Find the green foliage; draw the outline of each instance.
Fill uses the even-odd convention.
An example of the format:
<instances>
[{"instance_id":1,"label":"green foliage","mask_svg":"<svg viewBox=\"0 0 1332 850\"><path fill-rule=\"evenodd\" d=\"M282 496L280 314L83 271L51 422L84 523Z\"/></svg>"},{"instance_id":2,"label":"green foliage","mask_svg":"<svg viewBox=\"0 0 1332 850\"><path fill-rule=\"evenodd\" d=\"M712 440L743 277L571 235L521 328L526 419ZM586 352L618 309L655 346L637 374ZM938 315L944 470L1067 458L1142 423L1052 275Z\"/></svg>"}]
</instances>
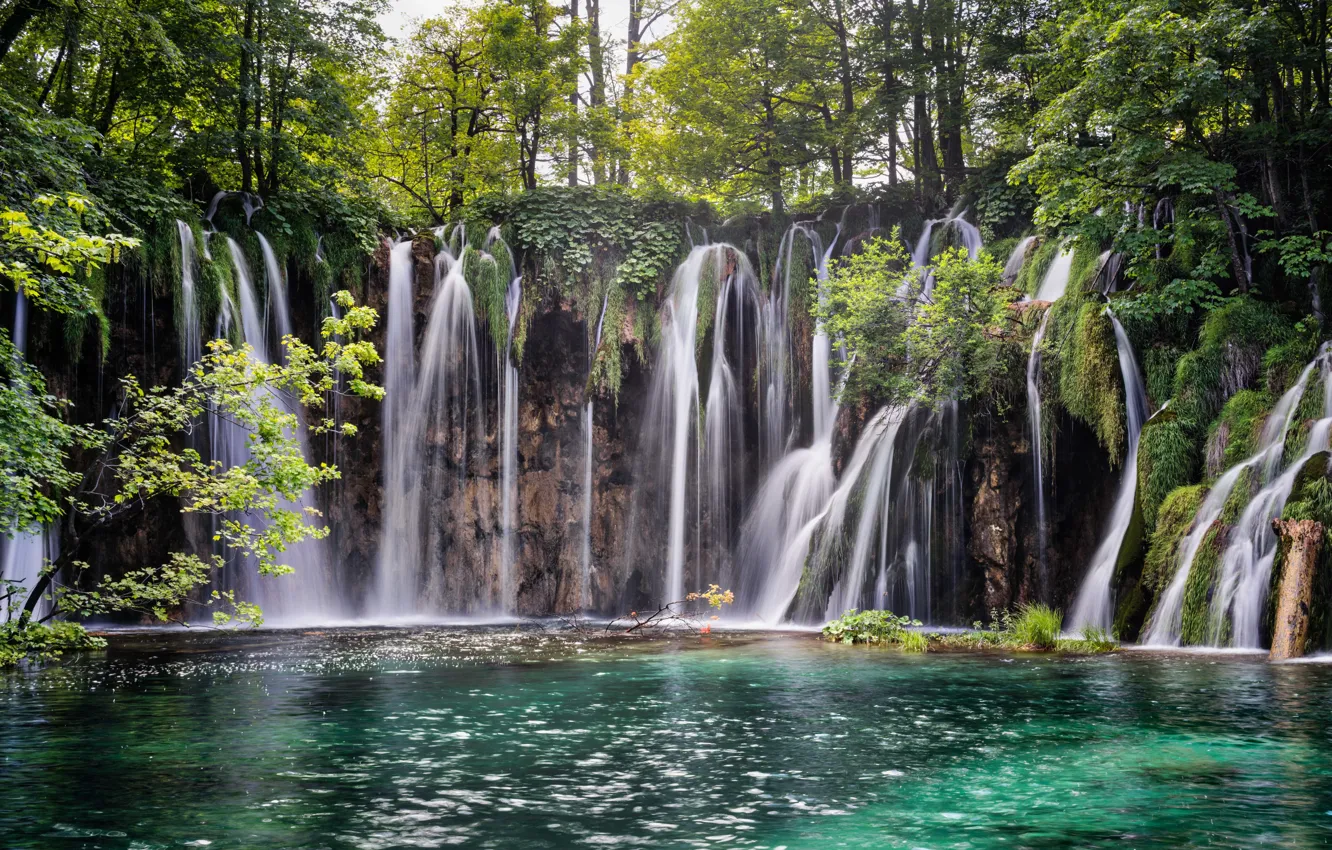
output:
<instances>
[{"instance_id":1,"label":"green foliage","mask_svg":"<svg viewBox=\"0 0 1332 850\"><path fill-rule=\"evenodd\" d=\"M377 321L374 310L356 306L347 292L336 296L344 316L324 320L322 347L317 351L291 336L284 339L285 355L280 364L268 364L252 356L248 346L236 350L225 340L215 340L178 387L143 387L131 376L122 381L123 402L115 417L77 435L88 454L71 454L51 440L44 449L64 467L47 484L81 482L68 495L64 510L61 554L33 588L11 589L26 602L19 623L26 624L36 597L50 592L60 613L84 617L129 611L159 620L176 619L232 551L254 557L260 575L279 576L291 570L279 560L290 545L329 533L295 504L306 491L339 476L335 466L308 464L298 436L302 427L295 405L317 413L330 393L343 391L370 399L382 398L383 391L365 381L364 368L379 362L377 351L364 338ZM165 564L132 569L119 576L103 576L90 585L81 579L88 567L79 557L89 535L99 528L128 518L156 499L179 500L182 512L216 517L215 536L223 550L207 559L175 552ZM208 410L248 431L248 458L236 467L204 459L194 448L181 448L181 436L191 433ZM230 594L214 593L200 604L213 609L216 622L261 622L260 609ZM353 425L315 416L304 423L311 434L355 435ZM0 521L13 528L31 507L8 500L0 504Z\"/></svg>"},{"instance_id":2,"label":"green foliage","mask_svg":"<svg viewBox=\"0 0 1332 850\"><path fill-rule=\"evenodd\" d=\"M1139 353L1149 402L1153 409L1159 408L1172 398L1176 372L1179 360L1183 353L1181 349L1172 345L1152 345Z\"/></svg>"},{"instance_id":3,"label":"green foliage","mask_svg":"<svg viewBox=\"0 0 1332 850\"><path fill-rule=\"evenodd\" d=\"M45 381L40 372L29 364L14 347L5 331L0 329L0 432L5 436L0 441L0 515L7 529L25 529L50 523L60 515L64 495L79 482L79 475L65 466L65 456L76 448L94 443L95 434L66 423L62 401L47 392Z\"/></svg>"},{"instance_id":4,"label":"green foliage","mask_svg":"<svg viewBox=\"0 0 1332 850\"><path fill-rule=\"evenodd\" d=\"M1172 580L1176 568L1179 545L1189 530L1207 491L1203 485L1185 485L1172 490L1160 505L1145 558L1141 580L1143 586L1159 597Z\"/></svg>"},{"instance_id":5,"label":"green foliage","mask_svg":"<svg viewBox=\"0 0 1332 850\"><path fill-rule=\"evenodd\" d=\"M1058 642L1062 626L1062 613L1042 604L1026 604L1018 608L1016 615L1008 619L1003 630L1007 642L1014 646L1041 649L1054 649Z\"/></svg>"},{"instance_id":6,"label":"green foliage","mask_svg":"<svg viewBox=\"0 0 1332 850\"><path fill-rule=\"evenodd\" d=\"M1112 635L1108 634L1102 629L1094 627L1086 627L1078 638L1066 639L1062 638L1056 641L1056 647L1059 651L1090 654L1100 654L1116 651L1119 647L1119 643Z\"/></svg>"},{"instance_id":7,"label":"green foliage","mask_svg":"<svg viewBox=\"0 0 1332 850\"><path fill-rule=\"evenodd\" d=\"M889 239L876 238L865 243L861 252L838 261L830 272L824 303L814 305L815 317L822 321L830 336L844 340L856 363L843 392L852 397L862 396L902 403L912 399L932 406L946 399L980 400L1003 411L1007 403L1006 378L1020 353L1016 341L998 329L1008 321L1006 306L1014 291L1001 285L1002 267L989 257L970 261L962 250L949 250L935 258L933 289L924 297L919 273L912 268L896 230Z\"/></svg>"},{"instance_id":8,"label":"green foliage","mask_svg":"<svg viewBox=\"0 0 1332 850\"><path fill-rule=\"evenodd\" d=\"M1263 354L1271 347L1290 341L1292 333L1291 323L1273 307L1249 298L1236 298L1208 314L1199 333L1199 348L1181 357L1177 368L1172 407L1182 426L1192 434L1201 436L1231 395L1254 384Z\"/></svg>"},{"instance_id":9,"label":"green foliage","mask_svg":"<svg viewBox=\"0 0 1332 850\"><path fill-rule=\"evenodd\" d=\"M13 619L0 623L0 669L14 666L26 661L39 662L55 661L65 653L103 649L107 643L103 638L91 635L79 624L68 622L56 622L49 624Z\"/></svg>"},{"instance_id":10,"label":"green foliage","mask_svg":"<svg viewBox=\"0 0 1332 850\"><path fill-rule=\"evenodd\" d=\"M847 644L882 644L902 646L910 651L920 651L916 638L908 638L911 628L921 626L921 622L883 610L859 611L853 608L823 627L822 634L827 640ZM907 641L911 641L910 649Z\"/></svg>"}]
</instances>

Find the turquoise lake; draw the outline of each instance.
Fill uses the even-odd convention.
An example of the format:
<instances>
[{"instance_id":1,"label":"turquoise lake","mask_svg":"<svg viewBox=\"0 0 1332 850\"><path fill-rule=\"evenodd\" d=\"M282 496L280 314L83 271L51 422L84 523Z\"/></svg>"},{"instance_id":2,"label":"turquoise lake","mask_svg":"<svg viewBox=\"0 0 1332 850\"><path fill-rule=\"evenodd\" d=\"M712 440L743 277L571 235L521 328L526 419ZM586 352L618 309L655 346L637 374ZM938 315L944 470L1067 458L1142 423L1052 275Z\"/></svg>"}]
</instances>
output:
<instances>
[{"instance_id":1,"label":"turquoise lake","mask_svg":"<svg viewBox=\"0 0 1332 850\"><path fill-rule=\"evenodd\" d=\"M117 848L694 847L811 848L1314 847L1332 843L1332 665L1271 665L1251 656L1121 654L1090 658L997 654L904 655L896 651L825 644L811 635L721 634L706 638L619 641L499 628L116 634L110 650L33 671L0 673L0 848Z\"/></svg>"}]
</instances>

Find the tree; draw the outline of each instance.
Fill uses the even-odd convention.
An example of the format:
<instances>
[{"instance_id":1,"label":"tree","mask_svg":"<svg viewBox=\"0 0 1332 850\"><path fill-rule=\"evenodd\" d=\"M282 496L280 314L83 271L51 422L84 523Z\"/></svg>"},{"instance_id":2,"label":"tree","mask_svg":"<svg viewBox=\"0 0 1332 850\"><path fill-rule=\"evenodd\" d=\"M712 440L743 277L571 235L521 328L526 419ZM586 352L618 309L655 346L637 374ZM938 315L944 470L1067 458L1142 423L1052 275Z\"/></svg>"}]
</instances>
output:
<instances>
[{"instance_id":1,"label":"tree","mask_svg":"<svg viewBox=\"0 0 1332 850\"><path fill-rule=\"evenodd\" d=\"M852 397L863 396L894 404L921 403L933 407L945 401L981 400L986 404L1003 405L1002 383L1010 342L1003 331L1014 290L1002 286L1002 267L986 255L972 261L964 249L950 249L937 256L928 276L913 267L896 230L888 237L869 240L860 253L839 260L830 272L825 299L812 309L831 337L843 339L854 362L842 391Z\"/></svg>"},{"instance_id":2,"label":"tree","mask_svg":"<svg viewBox=\"0 0 1332 850\"><path fill-rule=\"evenodd\" d=\"M184 618L191 602L213 608L215 622L261 622L262 611L222 591L199 599L198 592L234 551L253 558L260 573L277 576L290 570L279 562L287 546L328 532L292 505L306 490L337 477L336 467L309 464L302 451L300 430L351 436L356 429L322 418L303 423L296 406L318 411L330 394L342 392L377 399L383 391L364 380L364 368L380 359L374 347L363 339L377 321L374 310L355 306L348 292L337 294L342 316L326 319L318 352L291 336L284 340L285 356L274 366L220 339L177 387L142 387L133 376L123 379L117 414L94 426L66 423L59 401L47 393L44 379L0 331L0 424L7 436L0 446L0 523L12 534L42 523L60 526L60 554L29 588L8 579L0 583L0 596L13 614L0 629L0 662L86 643L86 634L67 623L54 632L32 618L41 597L54 597L52 613L86 617L130 611L162 620ZM0 216L0 278L40 307L62 314L89 310L89 294L78 275L113 261L118 250L135 242L115 234L97 238L75 228L54 198L38 198L33 206L48 213L43 227L36 227L24 212L8 211ZM138 511L157 499L180 500L182 512L219 516L218 551L208 556L178 551L164 564L148 565L88 584L82 554L91 534ZM204 459L188 440L209 412L237 424L250 433L247 460L234 466ZM62 207L78 216L87 212L86 199L69 197Z\"/></svg>"}]
</instances>

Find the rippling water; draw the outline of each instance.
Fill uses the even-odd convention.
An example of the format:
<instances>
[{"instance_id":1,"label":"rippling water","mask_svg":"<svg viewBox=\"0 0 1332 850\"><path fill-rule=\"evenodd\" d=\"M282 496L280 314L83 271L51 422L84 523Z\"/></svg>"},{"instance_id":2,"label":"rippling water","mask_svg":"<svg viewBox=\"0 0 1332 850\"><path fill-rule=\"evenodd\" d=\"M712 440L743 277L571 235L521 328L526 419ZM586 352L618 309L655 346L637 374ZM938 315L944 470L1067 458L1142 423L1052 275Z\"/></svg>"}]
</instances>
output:
<instances>
[{"instance_id":1,"label":"rippling water","mask_svg":"<svg viewBox=\"0 0 1332 850\"><path fill-rule=\"evenodd\" d=\"M242 636L161 634L116 637L112 651L35 672L0 674L0 847L118 848L685 847L729 846L787 848L1312 847L1332 842L1332 669L1323 665L1274 666L1236 657L1124 655L1090 659L987 655L913 655L821 643L809 636L744 635L623 643L493 629L264 632Z\"/></svg>"}]
</instances>

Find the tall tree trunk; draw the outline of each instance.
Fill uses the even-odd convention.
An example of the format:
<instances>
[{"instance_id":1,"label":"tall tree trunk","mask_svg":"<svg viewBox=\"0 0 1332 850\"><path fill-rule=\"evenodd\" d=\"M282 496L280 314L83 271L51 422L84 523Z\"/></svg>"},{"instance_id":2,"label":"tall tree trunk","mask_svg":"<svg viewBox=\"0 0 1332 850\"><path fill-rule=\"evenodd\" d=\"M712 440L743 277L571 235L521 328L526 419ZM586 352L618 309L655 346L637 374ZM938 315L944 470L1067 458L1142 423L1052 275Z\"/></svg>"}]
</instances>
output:
<instances>
[{"instance_id":1,"label":"tall tree trunk","mask_svg":"<svg viewBox=\"0 0 1332 850\"><path fill-rule=\"evenodd\" d=\"M256 12L256 33L255 48L253 52L254 67L253 86L254 91L253 140L253 150L252 154L256 184L262 197L268 197L268 188L264 163L263 148L263 82L264 64L263 57L265 38L265 19L264 10L261 6Z\"/></svg>"},{"instance_id":2,"label":"tall tree trunk","mask_svg":"<svg viewBox=\"0 0 1332 850\"><path fill-rule=\"evenodd\" d=\"M841 88L841 112L838 123L841 131L838 140L841 155L840 168L835 168L834 172L840 171L841 178L834 178L848 188L852 185L855 149L852 137L856 112L854 72L849 45L850 38L849 29L846 23L843 0L833 0L835 15L835 33L838 43L838 65Z\"/></svg>"},{"instance_id":3,"label":"tall tree trunk","mask_svg":"<svg viewBox=\"0 0 1332 850\"><path fill-rule=\"evenodd\" d=\"M238 101L236 115L236 137L235 144L240 163L242 178L241 192L249 193L253 191L253 173L248 134L253 43L254 17L254 0L246 0L243 25L238 80Z\"/></svg>"},{"instance_id":4,"label":"tall tree trunk","mask_svg":"<svg viewBox=\"0 0 1332 850\"><path fill-rule=\"evenodd\" d=\"M600 0L587 0L588 42L589 60L591 71L590 102L593 112L593 118L599 127L606 101L605 68L605 56L600 27ZM606 171L605 154L600 133L594 130L591 137L591 151L593 178L596 184L602 184L607 176Z\"/></svg>"},{"instance_id":5,"label":"tall tree trunk","mask_svg":"<svg viewBox=\"0 0 1332 850\"><path fill-rule=\"evenodd\" d=\"M626 125L632 116L634 90L633 73L641 59L640 47L643 4L644 0L629 0L629 12L627 28L626 55L626 74L622 94L622 109L621 122ZM619 162L617 182L623 185L628 185L630 181L627 156Z\"/></svg>"},{"instance_id":6,"label":"tall tree trunk","mask_svg":"<svg viewBox=\"0 0 1332 850\"><path fill-rule=\"evenodd\" d=\"M56 5L55 0L17 0L5 20L0 26L0 62L4 59L12 46L33 19L39 15L54 9Z\"/></svg>"},{"instance_id":7,"label":"tall tree trunk","mask_svg":"<svg viewBox=\"0 0 1332 850\"><path fill-rule=\"evenodd\" d=\"M913 82L914 92L913 115L914 144L918 184L921 188L922 200L928 195L937 193L940 181L940 174L928 104L928 80L925 71L928 61L924 43L924 20L927 9L927 0L917 0L913 8L911 0L907 0L906 7L912 18L911 42L915 78Z\"/></svg>"},{"instance_id":8,"label":"tall tree trunk","mask_svg":"<svg viewBox=\"0 0 1332 850\"><path fill-rule=\"evenodd\" d=\"M579 134L577 128L578 107L579 99L577 76L575 77L573 86L568 98L569 107L572 118L567 145L568 169L567 182L569 187L576 187L578 183L579 153ZM576 26L579 16L578 0L570 0L569 8L571 24Z\"/></svg>"}]
</instances>

